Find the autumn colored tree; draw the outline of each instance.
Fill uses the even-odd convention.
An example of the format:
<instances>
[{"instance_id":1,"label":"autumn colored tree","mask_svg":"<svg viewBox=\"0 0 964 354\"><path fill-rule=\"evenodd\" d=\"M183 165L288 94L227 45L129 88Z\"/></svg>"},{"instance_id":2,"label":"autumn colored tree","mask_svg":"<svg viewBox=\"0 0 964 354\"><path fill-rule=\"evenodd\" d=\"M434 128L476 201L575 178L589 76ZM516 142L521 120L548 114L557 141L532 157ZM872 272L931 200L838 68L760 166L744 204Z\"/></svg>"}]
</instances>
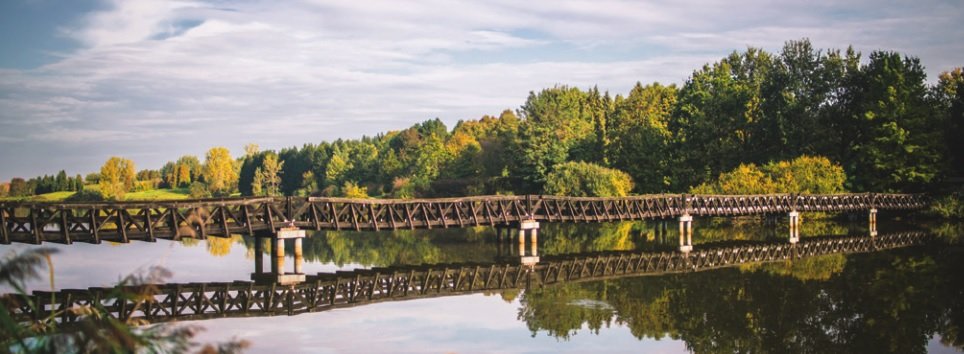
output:
<instances>
[{"instance_id":1,"label":"autumn colored tree","mask_svg":"<svg viewBox=\"0 0 964 354\"><path fill-rule=\"evenodd\" d=\"M588 197L615 197L628 195L634 186L631 177L624 172L599 166L591 163L583 162L567 162L556 166L547 177L544 191L546 194Z\"/></svg>"},{"instance_id":2,"label":"autumn colored tree","mask_svg":"<svg viewBox=\"0 0 964 354\"><path fill-rule=\"evenodd\" d=\"M237 186L238 176L234 164L234 159L232 158L228 149L223 147L216 147L211 149L207 152L202 174L207 187L214 196L226 196L233 192Z\"/></svg>"},{"instance_id":3,"label":"autumn colored tree","mask_svg":"<svg viewBox=\"0 0 964 354\"><path fill-rule=\"evenodd\" d=\"M112 200L123 200L126 193L133 190L135 184L136 178L135 166L133 161L119 157L112 157L101 167L99 184L101 193L105 199Z\"/></svg>"}]
</instances>

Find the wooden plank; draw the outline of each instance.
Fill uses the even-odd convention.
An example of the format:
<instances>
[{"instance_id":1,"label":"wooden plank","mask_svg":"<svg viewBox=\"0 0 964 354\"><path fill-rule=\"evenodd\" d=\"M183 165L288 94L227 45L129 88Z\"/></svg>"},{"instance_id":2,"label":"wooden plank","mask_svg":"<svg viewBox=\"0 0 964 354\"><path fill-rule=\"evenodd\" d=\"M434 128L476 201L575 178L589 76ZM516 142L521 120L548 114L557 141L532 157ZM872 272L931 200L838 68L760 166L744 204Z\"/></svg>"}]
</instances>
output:
<instances>
[{"instance_id":1,"label":"wooden plank","mask_svg":"<svg viewBox=\"0 0 964 354\"><path fill-rule=\"evenodd\" d=\"M463 217L460 211L460 207L461 202L457 202L459 203L453 203L452 205L455 210L456 217L458 221L459 227L464 228L464 222Z\"/></svg>"},{"instance_id":2,"label":"wooden plank","mask_svg":"<svg viewBox=\"0 0 964 354\"><path fill-rule=\"evenodd\" d=\"M313 224L314 229L317 231L321 230L321 227L319 215L316 204L312 203L309 203Z\"/></svg>"},{"instance_id":3,"label":"wooden plank","mask_svg":"<svg viewBox=\"0 0 964 354\"><path fill-rule=\"evenodd\" d=\"M59 209L61 216L61 229L63 236L65 244L73 244L70 236L68 219L68 215L71 211L62 207Z\"/></svg>"},{"instance_id":4,"label":"wooden plank","mask_svg":"<svg viewBox=\"0 0 964 354\"><path fill-rule=\"evenodd\" d=\"M263 202L261 206L265 209L264 213L269 229L269 231L273 233L278 229L275 228L274 217L272 211L272 206L270 202Z\"/></svg>"},{"instance_id":5,"label":"wooden plank","mask_svg":"<svg viewBox=\"0 0 964 354\"><path fill-rule=\"evenodd\" d=\"M412 212L410 204L406 203L404 205L406 213L407 220L408 226L409 224L410 229L414 230L415 228Z\"/></svg>"},{"instance_id":6,"label":"wooden plank","mask_svg":"<svg viewBox=\"0 0 964 354\"><path fill-rule=\"evenodd\" d=\"M95 208L90 208L89 215L91 226L90 230L93 243L96 244L100 244L101 240L99 236L99 226L97 222L97 218L100 210Z\"/></svg>"},{"instance_id":7,"label":"wooden plank","mask_svg":"<svg viewBox=\"0 0 964 354\"><path fill-rule=\"evenodd\" d=\"M222 204L219 208L219 212L220 222L224 236L230 238L231 236L231 232L228 225L227 220L227 218L225 210L226 206Z\"/></svg>"},{"instance_id":8,"label":"wooden plank","mask_svg":"<svg viewBox=\"0 0 964 354\"><path fill-rule=\"evenodd\" d=\"M470 201L468 202L470 210L472 214L472 219L474 223L475 226L480 226L480 223L478 219L478 212L476 208L475 207L475 203L474 201Z\"/></svg>"},{"instance_id":9,"label":"wooden plank","mask_svg":"<svg viewBox=\"0 0 964 354\"><path fill-rule=\"evenodd\" d=\"M448 225L447 220L445 216L445 210L443 210L442 203L436 203L437 208L441 221L443 228L448 228Z\"/></svg>"},{"instance_id":10,"label":"wooden plank","mask_svg":"<svg viewBox=\"0 0 964 354\"><path fill-rule=\"evenodd\" d=\"M374 231L379 231L379 227L376 214L375 211L375 206L372 204L366 204L369 210L370 220L372 229L376 230Z\"/></svg>"},{"instance_id":11,"label":"wooden plank","mask_svg":"<svg viewBox=\"0 0 964 354\"><path fill-rule=\"evenodd\" d=\"M395 204L389 204L387 208L388 208L390 223L391 226L393 231L397 229L397 225L395 213Z\"/></svg>"},{"instance_id":12,"label":"wooden plank","mask_svg":"<svg viewBox=\"0 0 964 354\"><path fill-rule=\"evenodd\" d=\"M425 208L426 203L419 203L417 204L416 205L416 210L421 210L425 225L427 229L431 230L432 226L430 212L426 210L426 206Z\"/></svg>"},{"instance_id":13,"label":"wooden plank","mask_svg":"<svg viewBox=\"0 0 964 354\"><path fill-rule=\"evenodd\" d=\"M340 217L338 210L335 208L335 204L330 202L328 204L329 210L332 214L334 218L334 226L336 230L341 230L341 226Z\"/></svg>"},{"instance_id":14,"label":"wooden plank","mask_svg":"<svg viewBox=\"0 0 964 354\"><path fill-rule=\"evenodd\" d=\"M7 221L7 207L0 207L0 241L4 244L10 244L11 242L9 238L9 235Z\"/></svg>"},{"instance_id":15,"label":"wooden plank","mask_svg":"<svg viewBox=\"0 0 964 354\"><path fill-rule=\"evenodd\" d=\"M35 207L30 209L29 218L30 216L31 227L34 237L33 244L40 244L43 240L43 227L38 225L37 216L36 214L39 209Z\"/></svg>"},{"instance_id":16,"label":"wooden plank","mask_svg":"<svg viewBox=\"0 0 964 354\"><path fill-rule=\"evenodd\" d=\"M117 225L117 229L120 234L122 243L129 243L129 240L128 240L125 220L123 214L124 209L119 207L116 208L117 220L115 223Z\"/></svg>"},{"instance_id":17,"label":"wooden plank","mask_svg":"<svg viewBox=\"0 0 964 354\"><path fill-rule=\"evenodd\" d=\"M356 231L361 231L360 226L358 222L358 217L356 208L354 203L349 203L349 209L350 207L352 225Z\"/></svg>"},{"instance_id":18,"label":"wooden plank","mask_svg":"<svg viewBox=\"0 0 964 354\"><path fill-rule=\"evenodd\" d=\"M144 220L147 230L148 238L147 242L156 242L154 230L154 223L151 216L153 209L145 209L144 212L145 220Z\"/></svg>"},{"instance_id":19,"label":"wooden plank","mask_svg":"<svg viewBox=\"0 0 964 354\"><path fill-rule=\"evenodd\" d=\"M249 210L250 206L246 204L241 206L243 216L247 231L249 236L254 236L254 232L252 222L253 224L253 218Z\"/></svg>"}]
</instances>

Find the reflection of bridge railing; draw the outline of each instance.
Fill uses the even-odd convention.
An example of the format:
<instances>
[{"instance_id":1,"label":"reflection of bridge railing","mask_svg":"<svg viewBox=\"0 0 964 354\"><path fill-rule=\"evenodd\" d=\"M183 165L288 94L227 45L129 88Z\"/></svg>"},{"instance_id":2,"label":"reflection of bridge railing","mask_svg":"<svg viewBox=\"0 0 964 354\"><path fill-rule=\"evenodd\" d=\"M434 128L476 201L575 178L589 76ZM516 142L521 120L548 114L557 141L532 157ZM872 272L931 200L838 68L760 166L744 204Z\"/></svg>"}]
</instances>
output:
<instances>
[{"instance_id":1,"label":"reflection of bridge railing","mask_svg":"<svg viewBox=\"0 0 964 354\"><path fill-rule=\"evenodd\" d=\"M386 230L501 225L527 220L557 222L597 222L667 218L682 216L724 216L813 211L851 211L883 209L918 209L927 206L928 200L924 195L908 194L870 194L804 195L787 194L728 196L706 195L652 195L612 198L587 198L544 196L489 196L458 198L397 200L287 197L283 198L253 198L142 202L67 203L32 202L0 202L0 243L83 242L99 243L103 241L128 242L132 240L153 241L159 238L204 237L208 235L253 234L258 231L274 231L291 224L302 229L327 230Z\"/></svg>"},{"instance_id":2,"label":"reflection of bridge railing","mask_svg":"<svg viewBox=\"0 0 964 354\"><path fill-rule=\"evenodd\" d=\"M621 252L547 257L535 266L515 264L449 264L393 267L320 274L308 277L306 282L290 286L260 285L250 282L169 284L114 288L69 289L53 292L38 291L29 296L7 295L0 298L16 320L27 321L45 318L54 313L62 324L74 322L79 318L73 308L96 305L104 308L109 315L122 320L141 319L152 322L233 317L290 315L377 302L463 294L494 290L527 288L567 282L586 281L637 275L697 271L753 262L765 262L833 254L868 252L923 244L931 238L925 233L913 232L882 235L875 237L819 237L806 239L794 245L783 243L766 243L695 250L689 254L674 252ZM29 300L38 305L35 310L27 304Z\"/></svg>"}]
</instances>

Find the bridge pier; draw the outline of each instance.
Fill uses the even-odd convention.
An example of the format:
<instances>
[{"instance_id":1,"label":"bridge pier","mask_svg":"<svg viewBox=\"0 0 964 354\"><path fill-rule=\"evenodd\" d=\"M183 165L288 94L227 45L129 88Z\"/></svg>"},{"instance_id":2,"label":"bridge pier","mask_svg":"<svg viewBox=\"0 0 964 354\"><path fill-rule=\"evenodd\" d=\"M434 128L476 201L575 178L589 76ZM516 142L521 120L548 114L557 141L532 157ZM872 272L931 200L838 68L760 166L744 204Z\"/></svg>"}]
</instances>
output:
<instances>
[{"instance_id":1,"label":"bridge pier","mask_svg":"<svg viewBox=\"0 0 964 354\"><path fill-rule=\"evenodd\" d=\"M305 282L306 276L302 271L303 261L303 252L302 248L303 240L306 236L306 232L297 228L283 228L275 232L267 231L255 234L255 271L250 278L257 283L270 283L282 285L291 285ZM286 239L292 239L294 243L293 252L294 259L293 272L289 273L285 271L284 261L286 256L285 243ZM263 245L263 239L269 239L271 257L270 272L264 272Z\"/></svg>"},{"instance_id":2,"label":"bridge pier","mask_svg":"<svg viewBox=\"0 0 964 354\"><path fill-rule=\"evenodd\" d=\"M798 211L791 211L789 214L789 243L794 244L799 243L799 231L801 222L801 218Z\"/></svg>"},{"instance_id":3,"label":"bridge pier","mask_svg":"<svg viewBox=\"0 0 964 354\"><path fill-rule=\"evenodd\" d=\"M513 261L519 260L520 264L530 267L534 267L539 262L539 258L537 250L537 240L538 236L539 222L532 220L523 220L512 225L498 226L496 230L499 241L499 248L500 258L504 258ZM512 229L518 229L517 240L517 247L513 250L503 235L503 229L504 233L511 236ZM503 256L502 251L505 246L511 249L511 255ZM528 251L526 245L526 235L529 234Z\"/></svg>"},{"instance_id":4,"label":"bridge pier","mask_svg":"<svg viewBox=\"0 0 964 354\"><path fill-rule=\"evenodd\" d=\"M693 250L692 241L692 229L693 217L687 214L679 217L679 243L679 251L684 253L688 253Z\"/></svg>"},{"instance_id":5,"label":"bridge pier","mask_svg":"<svg viewBox=\"0 0 964 354\"><path fill-rule=\"evenodd\" d=\"M877 236L877 209L872 207L869 211L869 232L871 237L873 237Z\"/></svg>"}]
</instances>

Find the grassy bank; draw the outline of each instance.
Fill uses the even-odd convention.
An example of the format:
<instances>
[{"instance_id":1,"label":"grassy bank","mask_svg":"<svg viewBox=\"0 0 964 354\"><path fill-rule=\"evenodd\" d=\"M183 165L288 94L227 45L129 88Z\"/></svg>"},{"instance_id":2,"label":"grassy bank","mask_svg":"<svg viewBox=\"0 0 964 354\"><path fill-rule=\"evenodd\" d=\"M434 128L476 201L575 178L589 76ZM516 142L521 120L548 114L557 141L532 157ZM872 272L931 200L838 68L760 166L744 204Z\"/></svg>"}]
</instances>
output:
<instances>
[{"instance_id":1,"label":"grassy bank","mask_svg":"<svg viewBox=\"0 0 964 354\"><path fill-rule=\"evenodd\" d=\"M171 189L160 189L136 192L130 192L125 195L125 200L180 200L189 198L189 192L188 188L175 188ZM14 198L0 198L0 200L7 201L46 201L53 202L64 201L78 193L76 192L58 192L42 194L28 197ZM96 190L97 186L87 186L87 190Z\"/></svg>"}]
</instances>

